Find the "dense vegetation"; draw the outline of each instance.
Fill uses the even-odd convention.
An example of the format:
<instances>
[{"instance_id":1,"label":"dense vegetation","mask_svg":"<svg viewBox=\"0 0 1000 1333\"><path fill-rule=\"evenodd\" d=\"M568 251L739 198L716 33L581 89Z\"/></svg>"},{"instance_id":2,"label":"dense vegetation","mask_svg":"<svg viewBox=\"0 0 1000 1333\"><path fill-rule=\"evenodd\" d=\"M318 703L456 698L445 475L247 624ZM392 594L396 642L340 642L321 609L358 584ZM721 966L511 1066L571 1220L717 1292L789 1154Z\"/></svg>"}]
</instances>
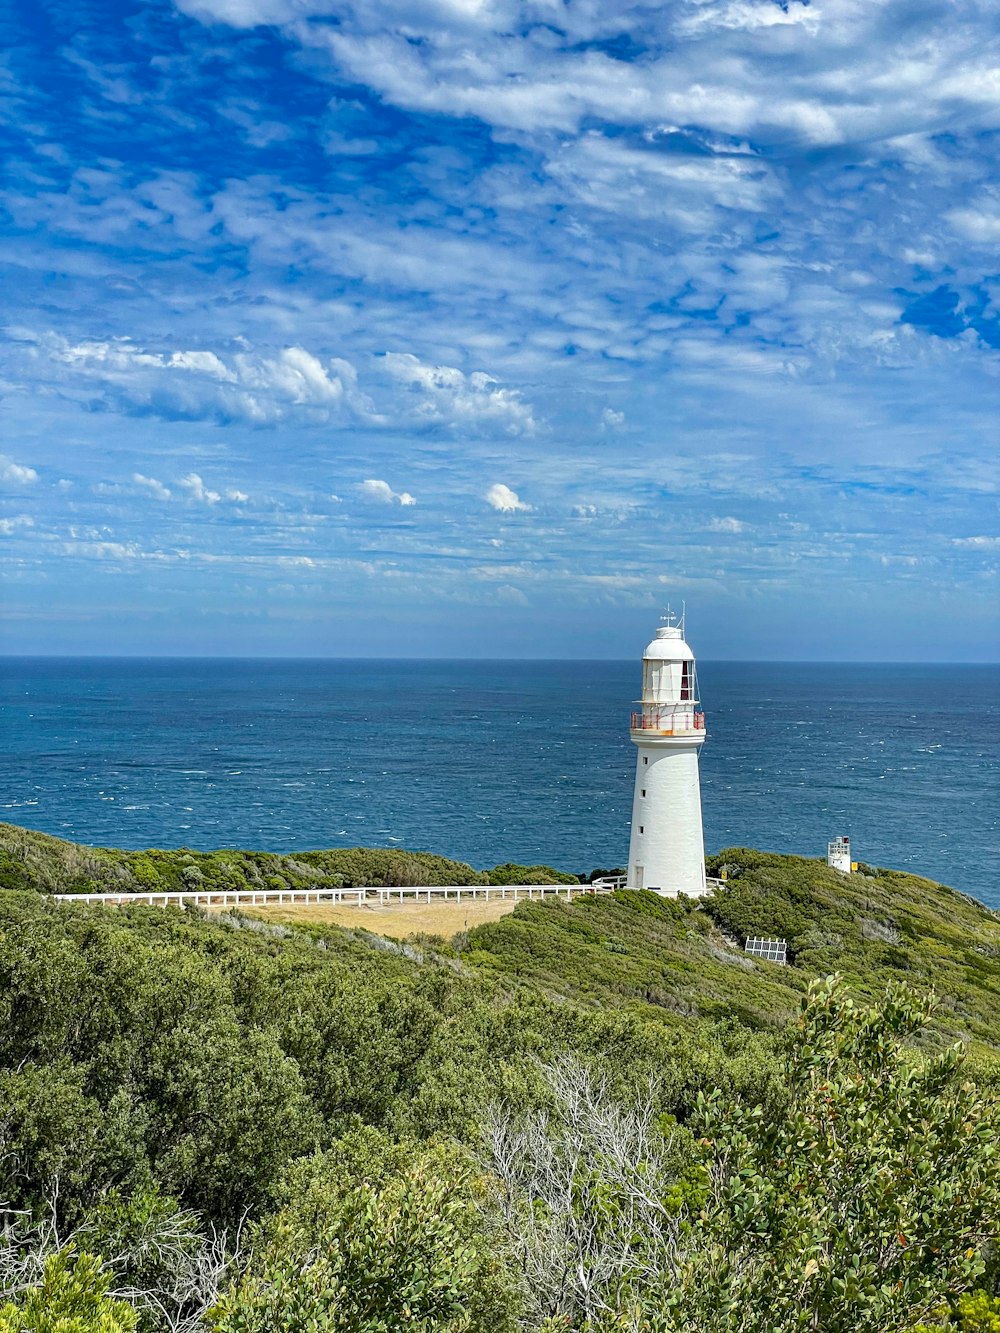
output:
<instances>
[{"instance_id":1,"label":"dense vegetation","mask_svg":"<svg viewBox=\"0 0 1000 1333\"><path fill-rule=\"evenodd\" d=\"M466 1330L711 1331L991 1329L1000 1175L993 1090L1000 1077L1000 920L972 900L916 877L875 869L848 879L814 861L730 848L709 869L727 868L727 886L701 906L634 892L520 905L512 915L451 941L423 938L398 945L355 929L274 927L236 914L56 903L38 891L149 885L146 863L164 887L208 880L239 886L285 881L485 882L472 868L424 854L356 850L295 855L97 852L2 825L0 836L0 1006L0 1273L8 1298L0 1328L115 1333L119 1330ZM781 934L791 945L790 967L752 961L741 950L747 934ZM813 978L836 971L844 980L815 988Z\"/></svg>"},{"instance_id":2,"label":"dense vegetation","mask_svg":"<svg viewBox=\"0 0 1000 1333\"><path fill-rule=\"evenodd\" d=\"M372 886L545 883L578 883L577 877L545 866L526 867L507 862L491 871L476 871L465 863L424 852L361 848L308 851L291 856L231 849L206 853L185 849L170 851L152 849L134 852L84 846L0 822L0 887L56 893L222 891Z\"/></svg>"}]
</instances>

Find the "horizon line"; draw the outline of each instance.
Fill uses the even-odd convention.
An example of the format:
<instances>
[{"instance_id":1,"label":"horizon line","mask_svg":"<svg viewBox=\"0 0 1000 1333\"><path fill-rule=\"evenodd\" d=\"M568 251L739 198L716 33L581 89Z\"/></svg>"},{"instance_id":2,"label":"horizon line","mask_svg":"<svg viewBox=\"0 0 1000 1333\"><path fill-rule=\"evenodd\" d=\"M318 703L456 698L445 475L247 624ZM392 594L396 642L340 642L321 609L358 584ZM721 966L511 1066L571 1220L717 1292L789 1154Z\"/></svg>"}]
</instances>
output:
<instances>
[{"instance_id":1,"label":"horizon line","mask_svg":"<svg viewBox=\"0 0 1000 1333\"><path fill-rule=\"evenodd\" d=\"M79 661L250 662L458 662L563 663L572 662L633 664L639 657L569 657L533 656L529 657L424 655L396 656L349 654L176 654L154 653L0 653L0 662L35 661ZM727 657L700 656L696 660L703 663L797 665L999 667L1000 660L968 660L889 658L817 658Z\"/></svg>"}]
</instances>

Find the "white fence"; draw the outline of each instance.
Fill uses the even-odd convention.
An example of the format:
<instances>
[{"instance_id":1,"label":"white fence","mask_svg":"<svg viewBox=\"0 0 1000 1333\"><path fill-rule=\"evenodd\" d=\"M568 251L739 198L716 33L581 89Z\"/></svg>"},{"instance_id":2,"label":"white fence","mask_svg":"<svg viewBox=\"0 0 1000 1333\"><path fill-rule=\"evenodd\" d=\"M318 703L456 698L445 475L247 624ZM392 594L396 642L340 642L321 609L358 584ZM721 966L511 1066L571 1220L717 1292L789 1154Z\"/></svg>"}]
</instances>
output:
<instances>
[{"instance_id":1,"label":"white fence","mask_svg":"<svg viewBox=\"0 0 1000 1333\"><path fill-rule=\"evenodd\" d=\"M610 892L621 889L627 888L627 875L623 875L617 876L607 876L594 880L590 887L597 892Z\"/></svg>"},{"instance_id":2,"label":"white fence","mask_svg":"<svg viewBox=\"0 0 1000 1333\"><path fill-rule=\"evenodd\" d=\"M152 906L182 906L186 904L208 908L252 906L275 904L302 904L385 905L389 903L478 900L484 901L559 898L567 900L582 894L604 894L625 888L626 876L600 878L591 884L412 886L383 887L363 886L348 888L331 887L302 889L214 890L185 890L166 892L129 892L58 894L50 895L58 901L117 906L137 903ZM707 878L708 892L724 885L721 879Z\"/></svg>"},{"instance_id":3,"label":"white fence","mask_svg":"<svg viewBox=\"0 0 1000 1333\"><path fill-rule=\"evenodd\" d=\"M490 885L422 886L244 890L187 890L167 892L129 892L62 894L51 895L58 901L118 906L136 903L153 906L181 906L188 904L207 908L253 906L271 904L308 904L385 905L389 903L478 900L531 900L557 897L568 900L577 894L607 891L590 885L559 885Z\"/></svg>"},{"instance_id":4,"label":"white fence","mask_svg":"<svg viewBox=\"0 0 1000 1333\"><path fill-rule=\"evenodd\" d=\"M627 888L627 874L616 876L608 876L594 880L590 888L598 892L609 892ZM706 888L709 893L722 887L726 881L720 878L706 877ZM677 895L671 894L662 895L672 897Z\"/></svg>"},{"instance_id":5,"label":"white fence","mask_svg":"<svg viewBox=\"0 0 1000 1333\"><path fill-rule=\"evenodd\" d=\"M744 947L747 954L760 959L783 965L787 964L787 942L783 939L759 937L751 937L746 940Z\"/></svg>"}]
</instances>

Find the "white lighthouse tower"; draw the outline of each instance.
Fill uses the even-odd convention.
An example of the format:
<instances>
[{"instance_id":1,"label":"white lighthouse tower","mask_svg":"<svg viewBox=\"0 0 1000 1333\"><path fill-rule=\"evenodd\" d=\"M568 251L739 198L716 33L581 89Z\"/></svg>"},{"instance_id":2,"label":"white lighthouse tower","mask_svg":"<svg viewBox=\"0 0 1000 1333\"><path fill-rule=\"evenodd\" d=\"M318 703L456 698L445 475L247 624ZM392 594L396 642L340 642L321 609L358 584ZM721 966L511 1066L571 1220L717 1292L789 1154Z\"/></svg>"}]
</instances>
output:
<instances>
[{"instance_id":1,"label":"white lighthouse tower","mask_svg":"<svg viewBox=\"0 0 1000 1333\"><path fill-rule=\"evenodd\" d=\"M643 685L639 711L632 713L631 738L638 750L627 877L628 888L647 888L671 896L681 893L697 897L706 891L706 883L698 759L706 735L704 715L699 706L694 656L684 637L684 620L668 614L643 654Z\"/></svg>"}]
</instances>

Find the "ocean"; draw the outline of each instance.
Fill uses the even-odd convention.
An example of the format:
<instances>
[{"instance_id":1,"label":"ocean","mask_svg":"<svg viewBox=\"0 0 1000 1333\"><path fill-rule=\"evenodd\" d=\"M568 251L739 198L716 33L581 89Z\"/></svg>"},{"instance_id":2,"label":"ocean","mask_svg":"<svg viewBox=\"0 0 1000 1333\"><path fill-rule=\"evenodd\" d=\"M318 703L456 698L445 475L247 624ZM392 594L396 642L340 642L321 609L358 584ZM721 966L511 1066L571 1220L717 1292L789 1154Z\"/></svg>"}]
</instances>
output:
<instances>
[{"instance_id":1,"label":"ocean","mask_svg":"<svg viewBox=\"0 0 1000 1333\"><path fill-rule=\"evenodd\" d=\"M580 871L621 866L627 856L634 763L627 722L640 682L639 662L76 659L0 658L0 819L77 841L119 847L240 847L276 851L352 845L397 846L438 852L483 867L508 860ZM850 835L856 859L926 874L1000 907L998 766L1000 762L1000 667L702 662L698 671L708 733L701 763L706 849L740 845L818 856L834 835Z\"/></svg>"}]
</instances>

